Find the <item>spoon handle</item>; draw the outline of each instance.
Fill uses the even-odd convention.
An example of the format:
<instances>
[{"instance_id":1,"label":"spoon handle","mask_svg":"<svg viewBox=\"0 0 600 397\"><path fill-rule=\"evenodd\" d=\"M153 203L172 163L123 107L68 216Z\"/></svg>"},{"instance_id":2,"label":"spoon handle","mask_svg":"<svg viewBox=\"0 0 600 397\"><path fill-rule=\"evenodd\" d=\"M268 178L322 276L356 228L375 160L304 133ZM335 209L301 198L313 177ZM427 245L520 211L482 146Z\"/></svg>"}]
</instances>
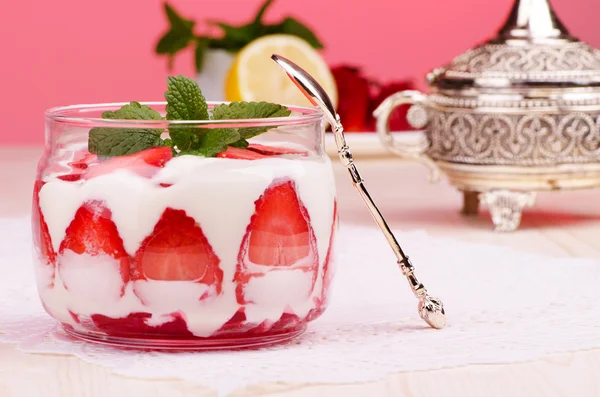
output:
<instances>
[{"instance_id":1,"label":"spoon handle","mask_svg":"<svg viewBox=\"0 0 600 397\"><path fill-rule=\"evenodd\" d=\"M425 287L418 279L414 273L414 267L403 251L371 196L370 195L358 170L353 160L353 158L344 136L343 129L339 116L336 113L336 122L333 128L334 137L338 148L338 154L342 162L346 167L349 173L353 183L377 224L385 236L397 259L397 262L400 267L403 274L406 278L414 294L419 300L419 313L423 319L432 327L438 329L442 328L445 324L445 313L442 302L438 299L430 297Z\"/></svg>"},{"instance_id":2,"label":"spoon handle","mask_svg":"<svg viewBox=\"0 0 600 397\"><path fill-rule=\"evenodd\" d=\"M279 55L274 54L270 57L284 70L297 87L313 105L317 106L323 111L326 118L332 126L340 159L349 171L353 184L360 194L371 214L387 239L397 258L397 262L419 302L418 311L422 319L433 328L442 328L445 324L445 312L441 301L428 295L427 291L423 285L419 282L414 273L414 267L402 250L367 190L354 162L343 133L343 128L339 117L330 98L325 91L314 78L303 69L291 61Z\"/></svg>"}]
</instances>

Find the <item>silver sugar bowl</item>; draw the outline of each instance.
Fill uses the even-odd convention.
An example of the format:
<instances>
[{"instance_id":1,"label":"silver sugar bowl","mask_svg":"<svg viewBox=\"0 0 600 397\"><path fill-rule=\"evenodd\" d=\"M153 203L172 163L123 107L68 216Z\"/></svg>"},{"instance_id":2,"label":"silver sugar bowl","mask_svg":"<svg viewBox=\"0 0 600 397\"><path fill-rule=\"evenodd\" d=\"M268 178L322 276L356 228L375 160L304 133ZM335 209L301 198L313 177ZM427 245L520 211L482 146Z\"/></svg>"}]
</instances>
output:
<instances>
[{"instance_id":1,"label":"silver sugar bowl","mask_svg":"<svg viewBox=\"0 0 600 397\"><path fill-rule=\"evenodd\" d=\"M570 35L552 9L548 0L516 0L507 20L496 37L460 55L447 65L431 72L427 77L431 90L429 95L414 91L399 92L386 99L376 111L378 133L387 148L399 156L423 162L431 168L433 181L437 179L441 171L464 196L463 214L476 214L480 202L488 204L496 231L513 231L518 227L524 207L533 205L536 191L589 188L600 186L600 51ZM410 144L397 142L389 132L388 119L394 108L404 104L412 105L406 116L411 125L425 130L420 141Z\"/></svg>"}]
</instances>

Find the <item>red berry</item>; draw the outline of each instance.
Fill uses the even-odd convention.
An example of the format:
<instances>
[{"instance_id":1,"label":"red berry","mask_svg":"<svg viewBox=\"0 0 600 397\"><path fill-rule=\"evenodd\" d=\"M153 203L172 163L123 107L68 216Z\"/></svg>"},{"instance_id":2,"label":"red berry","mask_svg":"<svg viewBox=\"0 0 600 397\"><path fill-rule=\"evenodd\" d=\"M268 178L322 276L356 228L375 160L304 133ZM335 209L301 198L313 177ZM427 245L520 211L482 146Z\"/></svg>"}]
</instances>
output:
<instances>
[{"instance_id":1,"label":"red berry","mask_svg":"<svg viewBox=\"0 0 600 397\"><path fill-rule=\"evenodd\" d=\"M316 241L306 209L300 201L293 181L280 181L272 184L255 203L255 211L247 228L238 256L238 265L235 278L238 284L236 291L239 303L247 303L250 299L246 299L244 291L246 285L253 277L261 277L272 271L286 271L291 268L313 273L313 287L318 267L318 255L316 247ZM253 270L257 265L264 270ZM264 267L271 268L265 272Z\"/></svg>"},{"instance_id":2,"label":"red berry","mask_svg":"<svg viewBox=\"0 0 600 397\"><path fill-rule=\"evenodd\" d=\"M151 317L151 313L139 312L129 314L126 318L113 318L99 314L95 314L90 317L97 327L108 334L114 336L140 336L155 337L159 336L170 337L183 337L188 338L194 336L187 328L186 321L180 313L171 313L172 320L156 326L148 325L148 321Z\"/></svg>"},{"instance_id":3,"label":"red berry","mask_svg":"<svg viewBox=\"0 0 600 397\"><path fill-rule=\"evenodd\" d=\"M337 112L344 125L344 129L348 132L362 132L366 131L366 124L368 117L370 94L370 83L362 74L358 68L347 66L340 66L332 69L338 90L339 102Z\"/></svg>"},{"instance_id":4,"label":"red berry","mask_svg":"<svg viewBox=\"0 0 600 397\"><path fill-rule=\"evenodd\" d=\"M255 160L264 158L268 157L255 151L245 149L237 148L229 146L226 151L217 154L217 157L222 158L236 159L251 160Z\"/></svg>"},{"instance_id":5,"label":"red berry","mask_svg":"<svg viewBox=\"0 0 600 397\"><path fill-rule=\"evenodd\" d=\"M123 246L123 242L113 221L111 212L101 201L88 201L78 209L71 223L67 228L65 237L60 246L59 252L62 254L69 250L79 255L87 254L92 256L105 255L110 256L119 262L119 268L121 277L123 281L123 289L129 278L129 265L130 259Z\"/></svg>"},{"instance_id":6,"label":"red berry","mask_svg":"<svg viewBox=\"0 0 600 397\"><path fill-rule=\"evenodd\" d=\"M293 155L307 156L309 152L303 151L299 151L294 149L283 147L267 146L259 144L250 144L248 147L249 150L254 151L263 155L284 155L288 154Z\"/></svg>"},{"instance_id":7,"label":"red berry","mask_svg":"<svg viewBox=\"0 0 600 397\"><path fill-rule=\"evenodd\" d=\"M414 85L409 81L399 81L397 82L391 82L382 86L377 94L371 102L371 107L369 113L371 115L367 127L369 131L375 131L376 127L376 121L372 114L372 113L385 99L394 94L406 90L414 90ZM406 116L409 106L398 106L390 116L389 121L389 127L390 131L404 131L411 130L412 128L406 119Z\"/></svg>"},{"instance_id":8,"label":"red berry","mask_svg":"<svg viewBox=\"0 0 600 397\"><path fill-rule=\"evenodd\" d=\"M40 180L36 180L34 184L33 194L32 219L32 226L34 247L39 258L43 263L45 265L55 267L56 263L56 254L53 248L51 239L48 227L45 221L39 205L39 192L45 183ZM50 280L50 285L52 285L53 277L53 273L51 282Z\"/></svg>"},{"instance_id":9,"label":"red berry","mask_svg":"<svg viewBox=\"0 0 600 397\"><path fill-rule=\"evenodd\" d=\"M73 160L67 164L69 169L70 169L70 173L57 176L59 179L70 182L81 180L89 166L98 162L97 156L86 151L81 152L75 152L73 155Z\"/></svg>"},{"instance_id":10,"label":"red berry","mask_svg":"<svg viewBox=\"0 0 600 397\"><path fill-rule=\"evenodd\" d=\"M97 164L91 164L87 169L84 175L85 179L89 179L116 171L122 169L127 169L139 175L150 178L174 156L170 147L156 147L125 156L116 156Z\"/></svg>"},{"instance_id":11,"label":"red berry","mask_svg":"<svg viewBox=\"0 0 600 397\"><path fill-rule=\"evenodd\" d=\"M75 169L86 170L90 165L98 162L98 158L96 154L94 154L87 152L77 152L74 156L73 161L68 163L68 165Z\"/></svg>"},{"instance_id":12,"label":"red berry","mask_svg":"<svg viewBox=\"0 0 600 397\"><path fill-rule=\"evenodd\" d=\"M178 280L193 281L204 284L216 286L217 293L220 292L223 277L223 273L219 266L220 261L214 252L202 230L193 218L186 215L185 211L166 208L151 234L143 241L134 258L132 275L134 279L168 280Z\"/></svg>"}]
</instances>

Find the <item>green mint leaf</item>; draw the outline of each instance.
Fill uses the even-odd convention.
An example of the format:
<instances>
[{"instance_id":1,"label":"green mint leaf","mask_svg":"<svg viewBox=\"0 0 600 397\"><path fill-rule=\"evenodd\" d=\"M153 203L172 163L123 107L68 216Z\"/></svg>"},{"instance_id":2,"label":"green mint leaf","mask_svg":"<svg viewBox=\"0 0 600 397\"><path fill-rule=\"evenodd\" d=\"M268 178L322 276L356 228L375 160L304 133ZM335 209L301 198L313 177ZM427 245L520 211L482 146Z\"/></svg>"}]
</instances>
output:
<instances>
[{"instance_id":1,"label":"green mint leaf","mask_svg":"<svg viewBox=\"0 0 600 397\"><path fill-rule=\"evenodd\" d=\"M222 104L214 107L212 113L212 120L238 119L260 118L281 117L288 117L292 112L284 106L266 102L232 102L228 104Z\"/></svg>"},{"instance_id":2,"label":"green mint leaf","mask_svg":"<svg viewBox=\"0 0 600 397\"><path fill-rule=\"evenodd\" d=\"M224 39L227 39L229 42L234 43L241 48L251 41L258 37L259 32L256 25L250 24L239 26L233 26L225 23L217 22L214 24L218 26L223 30L224 34Z\"/></svg>"},{"instance_id":3,"label":"green mint leaf","mask_svg":"<svg viewBox=\"0 0 600 397\"><path fill-rule=\"evenodd\" d=\"M310 28L293 18L287 16L280 24L268 25L265 28L266 34L287 34L296 36L305 40L315 49L320 49L324 48L322 43L312 31Z\"/></svg>"},{"instance_id":4,"label":"green mint leaf","mask_svg":"<svg viewBox=\"0 0 600 397\"><path fill-rule=\"evenodd\" d=\"M183 75L179 76L169 76L167 79L168 91L165 92L164 96L167 101L166 111L168 120L208 120L208 108L204 97L196 81Z\"/></svg>"},{"instance_id":5,"label":"green mint leaf","mask_svg":"<svg viewBox=\"0 0 600 397\"><path fill-rule=\"evenodd\" d=\"M166 111L168 120L208 120L208 110L206 102L196 81L187 77L181 75L176 77L172 76L167 78L168 91L165 92L164 96L167 101ZM180 151L186 151L195 148L199 141L199 132L195 127L173 126L169 128L171 139Z\"/></svg>"},{"instance_id":6,"label":"green mint leaf","mask_svg":"<svg viewBox=\"0 0 600 397\"><path fill-rule=\"evenodd\" d=\"M226 150L228 145L238 142L240 138L239 134L236 129L220 128L222 129L212 129L206 132L202 137L199 146L195 148L182 151L177 154L178 156L187 155L192 155L208 157L212 157L221 152Z\"/></svg>"},{"instance_id":7,"label":"green mint leaf","mask_svg":"<svg viewBox=\"0 0 600 397\"><path fill-rule=\"evenodd\" d=\"M89 152L108 157L128 155L154 147L161 146L161 141L160 134L157 134L155 129L134 129L112 128L99 127L91 129L89 135L88 148Z\"/></svg>"},{"instance_id":8,"label":"green mint leaf","mask_svg":"<svg viewBox=\"0 0 600 397\"><path fill-rule=\"evenodd\" d=\"M208 39L208 47L212 49L222 49L234 54L242 48L243 48L243 45L227 36L220 38L212 38Z\"/></svg>"},{"instance_id":9,"label":"green mint leaf","mask_svg":"<svg viewBox=\"0 0 600 397\"><path fill-rule=\"evenodd\" d=\"M221 152L227 149L227 146L236 142L241 139L240 135L237 129L233 128L218 128L207 130L202 136L198 150L200 153L206 157L212 157Z\"/></svg>"},{"instance_id":10,"label":"green mint leaf","mask_svg":"<svg viewBox=\"0 0 600 397\"><path fill-rule=\"evenodd\" d=\"M242 138L237 141L233 143L232 143L228 146L232 146L238 148L245 149L249 146L249 142L246 139Z\"/></svg>"},{"instance_id":11,"label":"green mint leaf","mask_svg":"<svg viewBox=\"0 0 600 397\"><path fill-rule=\"evenodd\" d=\"M205 55L209 45L209 40L205 38L201 37L196 39L196 44L194 62L196 72L198 73L202 70L204 62Z\"/></svg>"},{"instance_id":12,"label":"green mint leaf","mask_svg":"<svg viewBox=\"0 0 600 397\"><path fill-rule=\"evenodd\" d=\"M143 105L135 101L130 102L130 103L123 106L119 109L115 111L107 111L103 112L102 117L106 119L116 119L139 120L162 120L160 113L146 105Z\"/></svg>"},{"instance_id":13,"label":"green mint leaf","mask_svg":"<svg viewBox=\"0 0 600 397\"><path fill-rule=\"evenodd\" d=\"M169 65L171 68L172 57L178 52L186 48L194 37L193 29L194 29L195 22L184 18L179 15L172 6L167 3L164 3L165 12L170 24L170 28L159 40L156 46L156 53L161 54L165 54L169 56Z\"/></svg>"},{"instance_id":14,"label":"green mint leaf","mask_svg":"<svg viewBox=\"0 0 600 397\"><path fill-rule=\"evenodd\" d=\"M91 129L89 133L88 144L88 150L92 153L108 157L132 154L155 146L161 146L163 143L160 137L164 129L148 129L97 127ZM158 112L145 105L135 102L131 102L115 111L107 111L102 114L102 118L109 119L134 120L161 120L162 118Z\"/></svg>"},{"instance_id":15,"label":"green mint leaf","mask_svg":"<svg viewBox=\"0 0 600 397\"><path fill-rule=\"evenodd\" d=\"M231 119L254 119L278 117L288 117L292 112L284 106L265 102L231 102L233 103L215 106L212 113L212 119L216 120ZM239 131L241 138L248 139L264 132L273 127L250 127L248 128L240 128Z\"/></svg>"},{"instance_id":16,"label":"green mint leaf","mask_svg":"<svg viewBox=\"0 0 600 397\"><path fill-rule=\"evenodd\" d=\"M258 26L262 25L262 20L266 11L270 6L271 5L273 0L266 0L262 5L257 13L253 22L253 24Z\"/></svg>"}]
</instances>

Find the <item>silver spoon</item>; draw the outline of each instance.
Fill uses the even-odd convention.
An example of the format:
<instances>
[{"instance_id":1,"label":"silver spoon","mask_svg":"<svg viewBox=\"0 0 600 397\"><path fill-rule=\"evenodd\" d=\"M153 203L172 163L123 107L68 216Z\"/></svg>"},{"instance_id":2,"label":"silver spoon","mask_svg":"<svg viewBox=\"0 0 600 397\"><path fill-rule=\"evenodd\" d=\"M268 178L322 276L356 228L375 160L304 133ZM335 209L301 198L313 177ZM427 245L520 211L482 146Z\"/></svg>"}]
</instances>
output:
<instances>
[{"instance_id":1,"label":"silver spoon","mask_svg":"<svg viewBox=\"0 0 600 397\"><path fill-rule=\"evenodd\" d=\"M370 196L354 163L343 133L343 129L339 116L336 112L329 97L324 90L314 79L311 75L290 60L278 55L272 55L272 59L281 66L296 85L314 106L318 106L323 111L332 127L340 159L347 168L355 187L358 191L373 217L384 234L389 244L397 257L397 261L413 292L419 300L418 307L419 314L424 321L433 328L440 329L445 326L445 313L442 301L430 296L424 286L416 277L414 273L414 267L404 253L379 210Z\"/></svg>"}]
</instances>

